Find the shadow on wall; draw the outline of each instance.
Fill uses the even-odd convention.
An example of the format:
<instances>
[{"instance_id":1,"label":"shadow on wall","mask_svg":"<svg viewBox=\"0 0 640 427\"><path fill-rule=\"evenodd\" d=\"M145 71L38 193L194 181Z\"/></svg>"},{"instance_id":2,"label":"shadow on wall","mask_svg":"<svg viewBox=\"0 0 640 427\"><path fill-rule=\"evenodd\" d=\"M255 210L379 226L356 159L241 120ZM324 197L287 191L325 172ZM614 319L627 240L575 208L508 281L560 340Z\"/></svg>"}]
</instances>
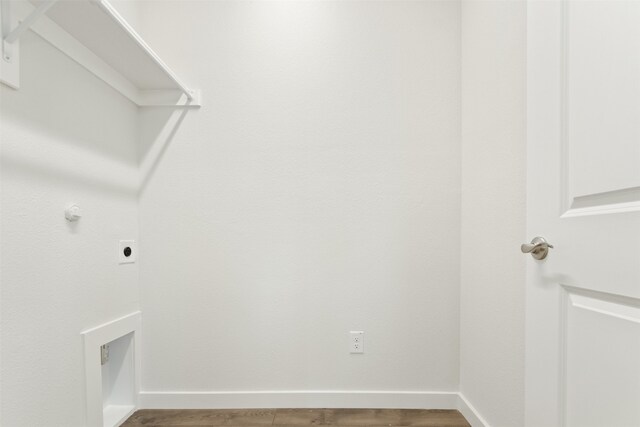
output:
<instances>
[{"instance_id":1,"label":"shadow on wall","mask_svg":"<svg viewBox=\"0 0 640 427\"><path fill-rule=\"evenodd\" d=\"M22 128L43 135L48 139L91 154L96 154L122 164L133 166L136 162L136 151L134 143L136 134L136 107L110 88L103 82L33 33L27 33L21 41L21 82L19 91L2 86L2 111L3 119L9 119L20 124Z\"/></svg>"},{"instance_id":2,"label":"shadow on wall","mask_svg":"<svg viewBox=\"0 0 640 427\"><path fill-rule=\"evenodd\" d=\"M176 110L172 108L160 107L147 107L139 111L140 123L138 140L140 181L139 194L142 194L145 190L156 169L159 165L171 142L174 138L184 119L191 109L183 108Z\"/></svg>"},{"instance_id":3,"label":"shadow on wall","mask_svg":"<svg viewBox=\"0 0 640 427\"><path fill-rule=\"evenodd\" d=\"M21 87L16 91L3 85L0 89L0 105L2 149L2 167L7 176L22 176L40 181L63 186L73 185L114 195L119 194L137 196L149 180L189 109L176 110L172 108L153 107L140 109L85 69L32 33L27 33L21 42Z\"/></svg>"},{"instance_id":4,"label":"shadow on wall","mask_svg":"<svg viewBox=\"0 0 640 427\"><path fill-rule=\"evenodd\" d=\"M26 33L21 41L21 82L19 90L14 90L2 85L0 92L3 179L24 178L25 183L33 179L48 186L55 185L64 188L88 188L94 191L104 191L110 194L135 194L138 179L136 168L137 108L90 73L33 33Z\"/></svg>"}]
</instances>

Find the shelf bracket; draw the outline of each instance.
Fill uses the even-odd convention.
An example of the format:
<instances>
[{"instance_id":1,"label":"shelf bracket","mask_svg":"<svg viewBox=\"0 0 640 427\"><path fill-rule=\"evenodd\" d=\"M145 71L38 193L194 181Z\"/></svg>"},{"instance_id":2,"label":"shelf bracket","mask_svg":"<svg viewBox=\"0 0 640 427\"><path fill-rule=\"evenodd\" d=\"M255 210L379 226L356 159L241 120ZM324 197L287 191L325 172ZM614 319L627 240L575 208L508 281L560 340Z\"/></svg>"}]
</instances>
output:
<instances>
[{"instance_id":1,"label":"shelf bracket","mask_svg":"<svg viewBox=\"0 0 640 427\"><path fill-rule=\"evenodd\" d=\"M19 87L19 39L31 26L55 4L57 0L46 0L33 10L27 17L22 20L12 29L14 20L11 11L10 0L0 0L0 30L2 55L0 62L0 81L16 89Z\"/></svg>"},{"instance_id":2,"label":"shelf bracket","mask_svg":"<svg viewBox=\"0 0 640 427\"><path fill-rule=\"evenodd\" d=\"M36 20L46 13L48 9L52 7L58 0L46 0L37 7L32 13L19 23L17 27L5 34L3 34L3 42L5 43L11 44L18 40L21 35L31 27ZM2 0L3 6L6 4L7 11L9 12L7 19L10 20L9 0Z\"/></svg>"}]
</instances>

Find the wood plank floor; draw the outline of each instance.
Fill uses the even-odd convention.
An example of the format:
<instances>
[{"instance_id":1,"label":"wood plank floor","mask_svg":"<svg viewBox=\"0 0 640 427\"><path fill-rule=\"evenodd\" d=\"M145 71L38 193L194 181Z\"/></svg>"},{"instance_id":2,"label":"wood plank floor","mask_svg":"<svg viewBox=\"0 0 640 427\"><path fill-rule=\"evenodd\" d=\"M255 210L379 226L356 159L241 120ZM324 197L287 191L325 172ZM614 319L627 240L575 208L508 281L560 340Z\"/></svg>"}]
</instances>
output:
<instances>
[{"instance_id":1,"label":"wood plank floor","mask_svg":"<svg viewBox=\"0 0 640 427\"><path fill-rule=\"evenodd\" d=\"M380 409L254 409L232 410L166 410L140 410L134 413L122 426L127 427L157 427L180 426L202 427L209 426L283 426L307 426L318 425L372 427L407 426L440 427L470 427L464 417L456 410L418 410Z\"/></svg>"}]
</instances>

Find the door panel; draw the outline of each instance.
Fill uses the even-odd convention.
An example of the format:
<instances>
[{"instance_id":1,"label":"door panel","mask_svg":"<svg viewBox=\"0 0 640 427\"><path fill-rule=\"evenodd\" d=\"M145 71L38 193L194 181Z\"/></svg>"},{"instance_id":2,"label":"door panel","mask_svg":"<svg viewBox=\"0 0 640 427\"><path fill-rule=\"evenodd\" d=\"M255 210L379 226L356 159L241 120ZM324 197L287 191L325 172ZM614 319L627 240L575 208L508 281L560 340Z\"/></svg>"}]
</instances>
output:
<instances>
[{"instance_id":1,"label":"door panel","mask_svg":"<svg viewBox=\"0 0 640 427\"><path fill-rule=\"evenodd\" d=\"M617 191L634 189L635 201L640 201L640 169L638 165L640 154L640 102L640 48L640 2L636 1L572 1L564 4L563 53L565 64L565 86L566 142L568 146L564 153L568 158L569 196L583 198L610 192L617 192L609 199L599 198L602 203L616 202L616 196L623 197L630 192Z\"/></svg>"},{"instance_id":2,"label":"door panel","mask_svg":"<svg viewBox=\"0 0 640 427\"><path fill-rule=\"evenodd\" d=\"M527 266L526 341L526 424L533 427L586 426L630 427L640 425L640 1L599 0L591 1L532 0L528 2L527 187L528 237L542 236L554 245L547 259L539 261L529 258Z\"/></svg>"},{"instance_id":3,"label":"door panel","mask_svg":"<svg viewBox=\"0 0 640 427\"><path fill-rule=\"evenodd\" d=\"M614 413L619 425L632 426L640 426L640 403L637 399L640 394L640 375L637 375L640 358L640 300L618 299L606 294L590 293L582 293L578 290L567 289L565 326L566 366L564 384L566 395L566 425L570 427L600 427L610 425Z\"/></svg>"}]
</instances>

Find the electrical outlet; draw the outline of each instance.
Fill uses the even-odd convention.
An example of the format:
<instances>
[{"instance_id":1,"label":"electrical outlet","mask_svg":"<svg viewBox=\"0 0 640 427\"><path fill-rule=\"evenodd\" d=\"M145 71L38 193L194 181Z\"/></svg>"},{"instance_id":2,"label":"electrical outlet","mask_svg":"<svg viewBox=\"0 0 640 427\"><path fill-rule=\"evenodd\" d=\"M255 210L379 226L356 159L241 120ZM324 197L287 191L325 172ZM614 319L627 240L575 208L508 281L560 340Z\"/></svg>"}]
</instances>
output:
<instances>
[{"instance_id":1,"label":"electrical outlet","mask_svg":"<svg viewBox=\"0 0 640 427\"><path fill-rule=\"evenodd\" d=\"M364 331L350 331L350 353L355 354L359 354L364 353Z\"/></svg>"},{"instance_id":2,"label":"electrical outlet","mask_svg":"<svg viewBox=\"0 0 640 427\"><path fill-rule=\"evenodd\" d=\"M135 263L137 259L137 246L135 240L120 240L118 247L118 259L120 264Z\"/></svg>"}]
</instances>

